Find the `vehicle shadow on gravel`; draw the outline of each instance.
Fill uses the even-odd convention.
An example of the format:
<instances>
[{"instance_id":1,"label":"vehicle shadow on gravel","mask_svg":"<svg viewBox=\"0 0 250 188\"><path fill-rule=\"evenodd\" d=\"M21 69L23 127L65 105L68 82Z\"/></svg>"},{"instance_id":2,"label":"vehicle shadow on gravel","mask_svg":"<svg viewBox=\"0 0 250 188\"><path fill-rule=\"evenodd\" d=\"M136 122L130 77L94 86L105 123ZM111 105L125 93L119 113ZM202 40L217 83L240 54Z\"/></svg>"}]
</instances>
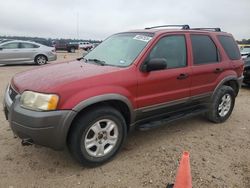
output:
<instances>
[{"instance_id":1,"label":"vehicle shadow on gravel","mask_svg":"<svg viewBox=\"0 0 250 188\"><path fill-rule=\"evenodd\" d=\"M250 90L250 85L243 84L241 88L241 89Z\"/></svg>"},{"instance_id":2,"label":"vehicle shadow on gravel","mask_svg":"<svg viewBox=\"0 0 250 188\"><path fill-rule=\"evenodd\" d=\"M56 61L52 61L48 62L44 65L38 65L34 63L29 63L15 64L0 64L0 70L2 66L4 68L15 67L21 67L19 66L24 67L40 67L48 65L53 63Z\"/></svg>"},{"instance_id":3,"label":"vehicle shadow on gravel","mask_svg":"<svg viewBox=\"0 0 250 188\"><path fill-rule=\"evenodd\" d=\"M205 127L212 126L213 124L207 121L202 117L197 117L186 120L180 120L173 123L170 123L157 128L146 131L140 131L134 130L129 133L126 142L123 147L114 160L107 164L107 165L114 162L119 162L119 160L127 160L133 156L134 156L141 152L138 151L138 145L142 151L149 146L159 143L166 142L172 143L169 140L188 134L188 132L193 131L199 129L203 129L205 125ZM84 169L90 169L87 167L83 167L75 160L71 157L70 152L66 149L62 151L55 151L51 149L45 147L39 146L33 145L35 146L24 146L24 154L20 154L26 156L25 158L29 164L32 169L37 169L42 168L52 172L56 169L70 169L71 172L81 171ZM33 155L26 154L31 152Z\"/></svg>"},{"instance_id":4,"label":"vehicle shadow on gravel","mask_svg":"<svg viewBox=\"0 0 250 188\"><path fill-rule=\"evenodd\" d=\"M203 116L197 116L197 117L182 119L171 123L165 124L157 128L148 130L146 131L141 131L135 130L129 133L127 141L127 146L125 146L125 148L131 144L130 142L136 142L143 147L143 145L145 145L153 143L159 141L159 143L162 139L166 140L168 138L173 137L171 138L177 137L181 135L187 134L191 131L197 130L201 130L205 128L207 128L214 125L214 124L205 119Z\"/></svg>"},{"instance_id":5,"label":"vehicle shadow on gravel","mask_svg":"<svg viewBox=\"0 0 250 188\"><path fill-rule=\"evenodd\" d=\"M23 66L27 67L32 66L39 66L35 64L28 64L22 63L24 64L0 64L0 68L3 67L10 67Z\"/></svg>"}]
</instances>

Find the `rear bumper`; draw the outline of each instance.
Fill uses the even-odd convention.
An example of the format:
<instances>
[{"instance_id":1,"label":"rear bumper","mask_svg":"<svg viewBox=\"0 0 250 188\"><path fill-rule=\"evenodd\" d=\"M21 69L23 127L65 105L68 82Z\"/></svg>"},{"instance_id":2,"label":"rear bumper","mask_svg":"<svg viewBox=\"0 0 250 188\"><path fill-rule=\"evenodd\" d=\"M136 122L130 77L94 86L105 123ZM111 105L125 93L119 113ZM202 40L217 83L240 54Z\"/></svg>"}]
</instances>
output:
<instances>
[{"instance_id":1,"label":"rear bumper","mask_svg":"<svg viewBox=\"0 0 250 188\"><path fill-rule=\"evenodd\" d=\"M70 110L64 110L44 112L30 111L32 110L25 109L20 106L20 95L16 97L13 103L8 102L8 93L6 92L4 100L4 110L6 117L8 120L13 133L22 139L30 139L36 144L41 145L52 148L58 150L65 148L68 130L73 119L75 115L75 112Z\"/></svg>"},{"instance_id":2,"label":"rear bumper","mask_svg":"<svg viewBox=\"0 0 250 188\"><path fill-rule=\"evenodd\" d=\"M51 54L53 55L48 56L48 61L53 61L57 60L57 55L55 54Z\"/></svg>"}]
</instances>

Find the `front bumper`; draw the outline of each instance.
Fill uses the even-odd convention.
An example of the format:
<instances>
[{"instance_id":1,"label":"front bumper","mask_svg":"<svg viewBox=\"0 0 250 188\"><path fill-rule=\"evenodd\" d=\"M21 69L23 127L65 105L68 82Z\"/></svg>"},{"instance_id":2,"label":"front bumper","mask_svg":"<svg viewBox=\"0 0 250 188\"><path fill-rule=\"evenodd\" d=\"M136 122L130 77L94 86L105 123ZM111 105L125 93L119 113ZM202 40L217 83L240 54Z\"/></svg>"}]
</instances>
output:
<instances>
[{"instance_id":1,"label":"front bumper","mask_svg":"<svg viewBox=\"0 0 250 188\"><path fill-rule=\"evenodd\" d=\"M58 150L63 149L66 144L67 134L72 121L75 116L75 112L71 110L63 110L43 112L39 112L25 109L20 106L20 95L16 96L14 101L11 101L7 91L6 91L4 99L4 110L6 117L8 120L13 133L19 137L24 140L31 139L33 143L40 145L46 146Z\"/></svg>"}]
</instances>

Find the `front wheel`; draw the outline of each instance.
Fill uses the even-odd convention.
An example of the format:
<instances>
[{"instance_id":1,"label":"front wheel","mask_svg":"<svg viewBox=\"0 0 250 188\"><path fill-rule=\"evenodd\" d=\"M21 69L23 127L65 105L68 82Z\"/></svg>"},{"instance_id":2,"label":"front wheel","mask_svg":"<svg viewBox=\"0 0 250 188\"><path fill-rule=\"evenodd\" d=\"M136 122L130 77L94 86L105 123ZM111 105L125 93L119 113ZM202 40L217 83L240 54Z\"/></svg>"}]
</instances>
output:
<instances>
[{"instance_id":1,"label":"front wheel","mask_svg":"<svg viewBox=\"0 0 250 188\"><path fill-rule=\"evenodd\" d=\"M120 112L111 107L105 106L103 107L96 107L84 114L74 123L69 135L68 144L70 150L74 157L82 164L89 166L95 166L100 165L108 161L114 157L121 147L125 140L127 132L126 128L126 124L124 119Z\"/></svg>"},{"instance_id":2,"label":"front wheel","mask_svg":"<svg viewBox=\"0 0 250 188\"><path fill-rule=\"evenodd\" d=\"M231 114L234 107L235 101L235 96L236 96L234 91L231 87L223 85L215 94L209 107L209 110L207 114L207 118L211 121L215 123L221 123L227 120Z\"/></svg>"}]
</instances>

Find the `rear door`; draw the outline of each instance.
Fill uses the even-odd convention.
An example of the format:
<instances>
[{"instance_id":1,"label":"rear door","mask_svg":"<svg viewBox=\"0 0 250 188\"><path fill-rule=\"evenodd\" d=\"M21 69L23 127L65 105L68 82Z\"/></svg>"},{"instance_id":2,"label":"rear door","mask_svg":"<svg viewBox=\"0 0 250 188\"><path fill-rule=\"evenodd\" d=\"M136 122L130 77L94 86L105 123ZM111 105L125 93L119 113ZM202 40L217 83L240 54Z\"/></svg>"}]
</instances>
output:
<instances>
[{"instance_id":1,"label":"rear door","mask_svg":"<svg viewBox=\"0 0 250 188\"><path fill-rule=\"evenodd\" d=\"M218 49L216 44L211 36L206 34L191 34L190 37L190 41L192 48L192 63L193 61L192 70L192 75L191 96L194 96L192 97L203 95L210 95L212 91L213 91L217 84L217 80L224 71L229 68L228 65L228 61L224 60L220 58L220 53Z\"/></svg>"},{"instance_id":2,"label":"rear door","mask_svg":"<svg viewBox=\"0 0 250 188\"><path fill-rule=\"evenodd\" d=\"M19 42L8 42L10 43L2 44L0 47L0 63L7 64L13 64L19 61L21 61L20 56Z\"/></svg>"},{"instance_id":3,"label":"rear door","mask_svg":"<svg viewBox=\"0 0 250 188\"><path fill-rule=\"evenodd\" d=\"M22 57L23 61L34 61L35 55L36 53L37 55L38 51L39 46L38 45L26 42L20 42L20 57L21 59Z\"/></svg>"}]
</instances>

